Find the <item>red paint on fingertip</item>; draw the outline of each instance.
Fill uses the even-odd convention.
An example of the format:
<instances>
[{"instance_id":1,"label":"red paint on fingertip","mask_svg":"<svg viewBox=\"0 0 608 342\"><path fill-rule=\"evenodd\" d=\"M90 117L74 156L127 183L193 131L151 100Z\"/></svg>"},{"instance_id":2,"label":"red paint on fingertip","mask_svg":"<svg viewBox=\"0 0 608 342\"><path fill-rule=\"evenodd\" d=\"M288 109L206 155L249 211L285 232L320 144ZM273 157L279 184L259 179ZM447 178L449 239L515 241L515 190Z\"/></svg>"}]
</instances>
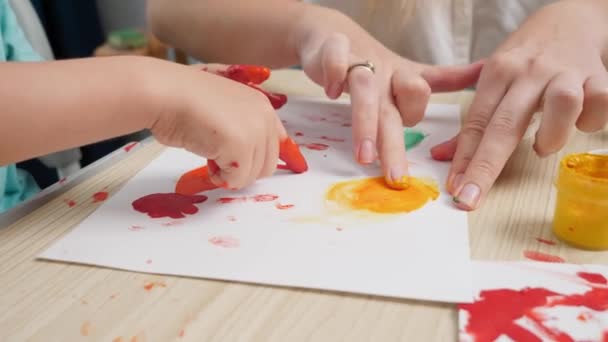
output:
<instances>
[{"instance_id":1,"label":"red paint on fingertip","mask_svg":"<svg viewBox=\"0 0 608 342\"><path fill-rule=\"evenodd\" d=\"M564 259L558 256L553 255L539 252L535 251L531 251L527 250L528 251L524 251L524 257L531 260L543 262L556 263L564 263L565 261Z\"/></svg>"}]
</instances>

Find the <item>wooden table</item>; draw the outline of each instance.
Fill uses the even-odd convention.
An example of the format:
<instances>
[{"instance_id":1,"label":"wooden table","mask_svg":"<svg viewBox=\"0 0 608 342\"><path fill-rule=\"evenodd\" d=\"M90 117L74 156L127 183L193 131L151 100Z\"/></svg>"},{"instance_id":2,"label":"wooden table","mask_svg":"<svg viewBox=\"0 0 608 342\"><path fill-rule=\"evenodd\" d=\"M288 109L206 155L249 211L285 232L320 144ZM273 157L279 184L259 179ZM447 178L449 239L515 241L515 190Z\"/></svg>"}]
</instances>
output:
<instances>
[{"instance_id":1,"label":"wooden table","mask_svg":"<svg viewBox=\"0 0 608 342\"><path fill-rule=\"evenodd\" d=\"M39 261L35 259L39 253L80 222L99 205L90 202L91 194L105 187L112 193L161 152L162 147L154 142L128 154L121 160L74 186L65 193L50 194L52 200L11 225L0 230L0 340L5 341L233 341L396 341L448 341L456 339L457 318L454 306L403 300L398 300L306 290L299 290L196 279L134 273L79 265ZM541 160L531 150L531 141L527 140L519 147L482 208L469 215L471 250L473 259L498 260L521 260L523 250L537 250L561 256L571 263L608 262L608 253L578 251L562 244L551 246L537 243L537 236L555 240L551 232L555 195L552 182L556 174L558 160L566 153L608 147L608 131L592 135L574 134L569 144L561 153ZM296 71L276 72L266 86L270 89L301 95L322 95L322 91ZM465 111L472 97L470 92L434 96L433 102L461 103ZM147 282L159 282L165 286L157 286L148 291L143 288ZM65 204L66 199L74 200L78 204L72 208Z\"/></svg>"}]
</instances>

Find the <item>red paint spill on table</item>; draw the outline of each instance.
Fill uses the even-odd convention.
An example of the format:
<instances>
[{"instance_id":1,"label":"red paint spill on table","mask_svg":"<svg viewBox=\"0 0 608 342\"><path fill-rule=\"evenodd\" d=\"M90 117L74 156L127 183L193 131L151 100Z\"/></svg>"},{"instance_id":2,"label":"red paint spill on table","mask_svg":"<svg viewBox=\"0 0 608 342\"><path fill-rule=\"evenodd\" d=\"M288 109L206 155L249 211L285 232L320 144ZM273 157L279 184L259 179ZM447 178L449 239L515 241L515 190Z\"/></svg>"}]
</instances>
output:
<instances>
[{"instance_id":1,"label":"red paint spill on table","mask_svg":"<svg viewBox=\"0 0 608 342\"><path fill-rule=\"evenodd\" d=\"M578 271L577 276L585 280L590 283L602 285L608 285L608 281L603 275L594 273L583 272L579 272Z\"/></svg>"},{"instance_id":2,"label":"red paint spill on table","mask_svg":"<svg viewBox=\"0 0 608 342\"><path fill-rule=\"evenodd\" d=\"M67 199L64 200L64 201L68 206L69 207L71 208L77 205L76 201Z\"/></svg>"},{"instance_id":3,"label":"red paint spill on table","mask_svg":"<svg viewBox=\"0 0 608 342\"><path fill-rule=\"evenodd\" d=\"M144 285L144 289L147 291L151 291L153 288L158 287L166 288L166 284L164 282L160 281L155 281L157 282L146 282Z\"/></svg>"},{"instance_id":4,"label":"red paint spill on table","mask_svg":"<svg viewBox=\"0 0 608 342\"><path fill-rule=\"evenodd\" d=\"M212 237L207 241L212 244L219 247L228 248L235 248L239 247L240 243L238 239L230 236L214 236L216 237Z\"/></svg>"},{"instance_id":5,"label":"red paint spill on table","mask_svg":"<svg viewBox=\"0 0 608 342\"><path fill-rule=\"evenodd\" d=\"M319 137L324 140L330 141L333 142L345 142L345 139L343 138L339 138L324 136Z\"/></svg>"},{"instance_id":6,"label":"red paint spill on table","mask_svg":"<svg viewBox=\"0 0 608 342\"><path fill-rule=\"evenodd\" d=\"M297 133L296 131L294 135L297 136L303 136L304 134L303 133L298 131Z\"/></svg>"},{"instance_id":7,"label":"red paint spill on table","mask_svg":"<svg viewBox=\"0 0 608 342\"><path fill-rule=\"evenodd\" d=\"M528 259L536 261L544 262L557 263L564 263L565 261L563 258L549 254L539 252L535 251L524 251L524 256Z\"/></svg>"},{"instance_id":8,"label":"red paint spill on table","mask_svg":"<svg viewBox=\"0 0 608 342\"><path fill-rule=\"evenodd\" d=\"M133 142L128 144L123 148L125 152L130 152L133 148L139 144L139 142Z\"/></svg>"},{"instance_id":9,"label":"red paint spill on table","mask_svg":"<svg viewBox=\"0 0 608 342\"><path fill-rule=\"evenodd\" d=\"M311 143L307 144L304 144L304 148L305 147L311 150L321 151L326 150L329 148L329 145L320 143Z\"/></svg>"},{"instance_id":10,"label":"red paint spill on table","mask_svg":"<svg viewBox=\"0 0 608 342\"><path fill-rule=\"evenodd\" d=\"M286 204L276 203L276 205L275 205L277 209L284 210L289 209L294 207L294 205L292 204Z\"/></svg>"},{"instance_id":11,"label":"red paint spill on table","mask_svg":"<svg viewBox=\"0 0 608 342\"><path fill-rule=\"evenodd\" d=\"M553 246L556 245L556 242L542 238L539 237L535 239L540 243L542 243L544 244Z\"/></svg>"},{"instance_id":12,"label":"red paint spill on table","mask_svg":"<svg viewBox=\"0 0 608 342\"><path fill-rule=\"evenodd\" d=\"M602 274L584 273L578 273L579 278L585 280L591 289L582 294L565 295L542 288L526 288L521 290L501 289L485 290L480 293L480 297L475 303L458 305L460 309L468 312L469 318L465 331L474 337L477 342L493 341L504 335L516 341L541 341L540 337L515 322L524 317L530 319L545 334L555 341L574 341L569 335L556 329L544 326L545 317L533 311L540 308L548 308L558 306L582 307L597 311L608 311L608 288L604 286L598 287L598 283L605 284L606 279ZM577 319L586 320L588 316L580 314ZM602 337L606 337L605 331Z\"/></svg>"},{"instance_id":13,"label":"red paint spill on table","mask_svg":"<svg viewBox=\"0 0 608 342\"><path fill-rule=\"evenodd\" d=\"M208 199L207 196L201 195L184 195L173 193L157 193L144 196L136 200L131 204L136 211L146 214L152 218L160 218L167 217L175 219L184 218L186 213L191 215L196 213L200 210L193 204L203 203Z\"/></svg>"},{"instance_id":14,"label":"red paint spill on table","mask_svg":"<svg viewBox=\"0 0 608 342\"><path fill-rule=\"evenodd\" d=\"M108 192L102 191L101 192L97 192L92 196L93 200L93 203L101 202L105 201L108 197L109 196Z\"/></svg>"}]
</instances>

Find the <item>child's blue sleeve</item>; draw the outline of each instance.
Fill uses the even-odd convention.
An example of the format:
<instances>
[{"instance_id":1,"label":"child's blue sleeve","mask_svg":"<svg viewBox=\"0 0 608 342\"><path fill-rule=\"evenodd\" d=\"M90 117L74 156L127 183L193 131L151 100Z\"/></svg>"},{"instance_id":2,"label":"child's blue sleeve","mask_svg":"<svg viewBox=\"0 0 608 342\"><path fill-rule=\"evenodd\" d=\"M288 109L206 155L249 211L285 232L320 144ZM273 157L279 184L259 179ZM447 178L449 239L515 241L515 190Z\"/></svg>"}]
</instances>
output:
<instances>
[{"instance_id":1,"label":"child's blue sleeve","mask_svg":"<svg viewBox=\"0 0 608 342\"><path fill-rule=\"evenodd\" d=\"M2 38L4 42L6 61L41 61L43 59L33 48L23 32L11 7L7 0L0 0L0 29L2 33Z\"/></svg>"}]
</instances>

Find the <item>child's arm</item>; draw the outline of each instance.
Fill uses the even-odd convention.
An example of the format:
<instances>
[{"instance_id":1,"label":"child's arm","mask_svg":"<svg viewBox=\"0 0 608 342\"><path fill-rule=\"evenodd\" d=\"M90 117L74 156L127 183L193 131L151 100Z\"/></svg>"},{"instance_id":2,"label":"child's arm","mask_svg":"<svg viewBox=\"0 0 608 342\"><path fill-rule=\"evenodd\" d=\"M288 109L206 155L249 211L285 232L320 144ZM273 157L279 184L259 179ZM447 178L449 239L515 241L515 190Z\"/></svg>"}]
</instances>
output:
<instances>
[{"instance_id":1,"label":"child's arm","mask_svg":"<svg viewBox=\"0 0 608 342\"><path fill-rule=\"evenodd\" d=\"M258 91L233 81L188 67L155 59L136 57L108 57L104 58L35 63L0 63L0 73L4 81L0 83L0 166L68 148L83 145L148 128L160 142L173 146L183 147L202 156L215 160L221 170L216 182L227 182L230 187L238 188L247 185L260 176L269 175L274 170L278 157L278 133L276 116L266 97Z\"/></svg>"}]
</instances>

